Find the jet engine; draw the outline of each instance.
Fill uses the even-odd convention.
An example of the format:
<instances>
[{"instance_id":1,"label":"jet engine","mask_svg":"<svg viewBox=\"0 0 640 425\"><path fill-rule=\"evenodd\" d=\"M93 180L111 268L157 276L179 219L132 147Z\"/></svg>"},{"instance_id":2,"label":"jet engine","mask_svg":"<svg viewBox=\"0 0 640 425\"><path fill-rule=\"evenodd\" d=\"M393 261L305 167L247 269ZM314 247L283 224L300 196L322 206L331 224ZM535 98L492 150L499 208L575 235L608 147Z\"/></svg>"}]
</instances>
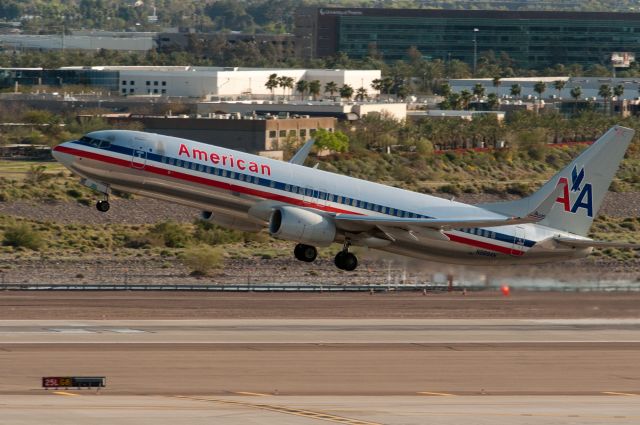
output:
<instances>
[{"instance_id":1,"label":"jet engine","mask_svg":"<svg viewBox=\"0 0 640 425\"><path fill-rule=\"evenodd\" d=\"M215 213L208 211L203 211L200 216L201 220L209 221L223 227L241 231L252 232L257 232L263 229L263 226L252 221L229 215Z\"/></svg>"},{"instance_id":2,"label":"jet engine","mask_svg":"<svg viewBox=\"0 0 640 425\"><path fill-rule=\"evenodd\" d=\"M286 206L275 208L271 215L269 223L269 231L271 235L280 239L289 240L314 246L327 246L334 242L336 231L335 223L331 220L323 216L313 212L299 208Z\"/></svg>"}]
</instances>

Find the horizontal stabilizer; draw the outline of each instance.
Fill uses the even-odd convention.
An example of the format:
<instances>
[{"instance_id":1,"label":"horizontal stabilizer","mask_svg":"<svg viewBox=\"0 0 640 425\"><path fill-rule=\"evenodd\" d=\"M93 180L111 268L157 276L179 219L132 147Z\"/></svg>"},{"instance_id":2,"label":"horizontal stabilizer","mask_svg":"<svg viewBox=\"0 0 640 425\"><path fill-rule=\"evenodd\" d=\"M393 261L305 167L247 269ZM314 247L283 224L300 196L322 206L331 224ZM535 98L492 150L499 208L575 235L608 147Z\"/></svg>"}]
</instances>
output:
<instances>
[{"instance_id":1,"label":"horizontal stabilizer","mask_svg":"<svg viewBox=\"0 0 640 425\"><path fill-rule=\"evenodd\" d=\"M571 246L577 248L587 248L591 247L596 248L607 248L630 249L640 249L640 244L628 243L620 242L602 241L598 241L586 239L579 239L563 237L558 237L553 240L563 245Z\"/></svg>"}]
</instances>

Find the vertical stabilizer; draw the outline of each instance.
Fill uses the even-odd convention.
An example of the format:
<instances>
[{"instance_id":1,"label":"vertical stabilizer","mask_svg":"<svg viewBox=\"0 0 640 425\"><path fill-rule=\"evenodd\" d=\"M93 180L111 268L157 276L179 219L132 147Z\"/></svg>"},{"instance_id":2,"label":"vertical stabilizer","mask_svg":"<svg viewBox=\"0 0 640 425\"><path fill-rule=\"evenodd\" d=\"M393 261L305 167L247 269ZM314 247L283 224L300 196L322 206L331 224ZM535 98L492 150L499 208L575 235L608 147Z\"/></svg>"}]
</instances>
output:
<instances>
[{"instance_id":1,"label":"vertical stabilizer","mask_svg":"<svg viewBox=\"0 0 640 425\"><path fill-rule=\"evenodd\" d=\"M586 236L607 192L613 178L634 135L634 130L619 126L614 126L531 196L515 201L478 205L492 211L515 216L521 216L529 211L552 193L560 183L566 183L564 187L546 218L538 223L550 227L582 236Z\"/></svg>"}]
</instances>

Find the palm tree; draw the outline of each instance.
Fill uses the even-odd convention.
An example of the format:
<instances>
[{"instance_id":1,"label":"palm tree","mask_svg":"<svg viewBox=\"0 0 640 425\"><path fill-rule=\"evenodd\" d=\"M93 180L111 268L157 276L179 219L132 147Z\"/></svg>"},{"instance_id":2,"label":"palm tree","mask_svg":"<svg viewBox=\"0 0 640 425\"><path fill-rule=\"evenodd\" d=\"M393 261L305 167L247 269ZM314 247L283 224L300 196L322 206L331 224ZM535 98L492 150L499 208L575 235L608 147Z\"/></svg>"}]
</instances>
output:
<instances>
[{"instance_id":1,"label":"palm tree","mask_svg":"<svg viewBox=\"0 0 640 425\"><path fill-rule=\"evenodd\" d=\"M618 106L619 104L620 113L622 113L622 101L621 97L623 96L625 88L622 84L617 84L613 89L613 93L615 97L616 95Z\"/></svg>"},{"instance_id":2,"label":"palm tree","mask_svg":"<svg viewBox=\"0 0 640 425\"><path fill-rule=\"evenodd\" d=\"M581 88L580 86L576 86L571 89L570 94L571 96L574 100L574 108L573 112L574 116L576 114L577 102L580 97L582 93Z\"/></svg>"},{"instance_id":3,"label":"palm tree","mask_svg":"<svg viewBox=\"0 0 640 425\"><path fill-rule=\"evenodd\" d=\"M440 86L439 93L440 95L446 98L451 94L451 88L449 84L448 83L444 83ZM640 87L639 90L640 92Z\"/></svg>"},{"instance_id":4,"label":"palm tree","mask_svg":"<svg viewBox=\"0 0 640 425\"><path fill-rule=\"evenodd\" d=\"M309 93L313 98L315 101L320 93L321 89L321 85L319 80L311 80L313 81L309 82L308 89Z\"/></svg>"},{"instance_id":5,"label":"palm tree","mask_svg":"<svg viewBox=\"0 0 640 425\"><path fill-rule=\"evenodd\" d=\"M278 84L283 90L283 97L284 97L286 93L286 89L293 89L294 85L293 86L294 80L292 77L284 76L280 76L282 77L278 77Z\"/></svg>"},{"instance_id":6,"label":"palm tree","mask_svg":"<svg viewBox=\"0 0 640 425\"><path fill-rule=\"evenodd\" d=\"M490 110L493 110L497 108L500 102L498 96L494 93L490 93L487 97L487 103Z\"/></svg>"},{"instance_id":7,"label":"palm tree","mask_svg":"<svg viewBox=\"0 0 640 425\"><path fill-rule=\"evenodd\" d=\"M325 84L324 91L325 93L329 93L333 100L334 93L335 94L339 90L337 85L335 82L331 81L330 81Z\"/></svg>"},{"instance_id":8,"label":"palm tree","mask_svg":"<svg viewBox=\"0 0 640 425\"><path fill-rule=\"evenodd\" d=\"M561 92L564 88L566 84L566 81L564 80L557 80L553 82L554 89L558 92L558 97L560 97L560 94Z\"/></svg>"},{"instance_id":9,"label":"palm tree","mask_svg":"<svg viewBox=\"0 0 640 425\"><path fill-rule=\"evenodd\" d=\"M498 95L498 90L501 85L501 79L499 76L495 76L497 77L494 77L492 83L495 90L496 95Z\"/></svg>"},{"instance_id":10,"label":"palm tree","mask_svg":"<svg viewBox=\"0 0 640 425\"><path fill-rule=\"evenodd\" d=\"M274 91L278 86L278 77L276 73L269 75L268 81L265 83L265 87L269 90L270 90L272 95L272 100L274 97Z\"/></svg>"},{"instance_id":11,"label":"palm tree","mask_svg":"<svg viewBox=\"0 0 640 425\"><path fill-rule=\"evenodd\" d=\"M361 87L356 90L356 100L363 101L367 98L368 98L368 94L366 88L362 87Z\"/></svg>"},{"instance_id":12,"label":"palm tree","mask_svg":"<svg viewBox=\"0 0 640 425\"><path fill-rule=\"evenodd\" d=\"M521 94L522 90L522 87L518 84L513 84L510 89L510 95L514 97L519 98Z\"/></svg>"},{"instance_id":13,"label":"palm tree","mask_svg":"<svg viewBox=\"0 0 640 425\"><path fill-rule=\"evenodd\" d=\"M469 104L473 96L471 92L465 89L460 92L460 100L462 105L461 105L463 109L467 109L469 108Z\"/></svg>"},{"instance_id":14,"label":"palm tree","mask_svg":"<svg viewBox=\"0 0 640 425\"><path fill-rule=\"evenodd\" d=\"M479 83L475 84L472 90L473 94L476 98L478 100L479 100L484 97L485 91L485 89L483 85Z\"/></svg>"},{"instance_id":15,"label":"palm tree","mask_svg":"<svg viewBox=\"0 0 640 425\"><path fill-rule=\"evenodd\" d=\"M340 97L348 100L353 96L354 90L350 85L344 84L339 90Z\"/></svg>"},{"instance_id":16,"label":"palm tree","mask_svg":"<svg viewBox=\"0 0 640 425\"><path fill-rule=\"evenodd\" d=\"M296 91L300 93L301 95L301 101L302 99L303 101L305 92L309 89L309 84L310 83L305 80L299 80L296 84Z\"/></svg>"},{"instance_id":17,"label":"palm tree","mask_svg":"<svg viewBox=\"0 0 640 425\"><path fill-rule=\"evenodd\" d=\"M546 89L546 83L542 81L538 81L534 86L534 92L538 93L539 97L539 106L541 105L542 101L542 95Z\"/></svg>"},{"instance_id":18,"label":"palm tree","mask_svg":"<svg viewBox=\"0 0 640 425\"><path fill-rule=\"evenodd\" d=\"M604 85L601 85L598 92L598 96L602 97L603 99L603 103L605 114L607 111L607 107L608 99L610 99L612 95L612 90L610 86L606 84L602 84Z\"/></svg>"},{"instance_id":19,"label":"palm tree","mask_svg":"<svg viewBox=\"0 0 640 425\"><path fill-rule=\"evenodd\" d=\"M394 85L394 81L391 77L387 76L382 79L382 89L383 93L389 94L391 90Z\"/></svg>"}]
</instances>

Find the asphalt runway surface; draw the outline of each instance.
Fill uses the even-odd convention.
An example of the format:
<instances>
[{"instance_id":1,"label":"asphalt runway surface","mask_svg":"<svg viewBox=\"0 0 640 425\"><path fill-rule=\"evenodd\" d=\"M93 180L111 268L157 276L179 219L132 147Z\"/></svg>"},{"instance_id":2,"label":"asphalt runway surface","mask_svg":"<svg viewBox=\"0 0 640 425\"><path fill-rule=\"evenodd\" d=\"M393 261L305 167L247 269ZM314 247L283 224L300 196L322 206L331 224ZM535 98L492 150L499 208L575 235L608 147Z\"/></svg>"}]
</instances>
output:
<instances>
[{"instance_id":1,"label":"asphalt runway surface","mask_svg":"<svg viewBox=\"0 0 640 425\"><path fill-rule=\"evenodd\" d=\"M260 424L310 424L331 422L355 425L388 424L558 424L640 423L640 318L632 316L625 297L592 294L587 297L564 297L567 318L561 318L556 298L529 297L530 310L521 299L480 296L409 297L361 295L357 298L327 295L314 299L327 310L354 304L354 311L364 311L365 300L376 298L379 316L318 318L319 307L306 319L300 306L313 304L299 297L290 310L281 311L286 296L252 298L260 318L235 318L240 295L216 300L229 300L234 309L219 308L218 318L178 319L184 300L178 296L170 319L143 320L139 318L97 321L92 318L56 319L80 305L89 294L70 294L64 307L64 294L50 294L41 298L2 294L0 301L4 308L25 306L24 318L39 310L41 318L25 320L0 320L0 424L70 423L167 424L173 423ZM39 388L42 376L107 376L107 387L98 394L88 390L45 391ZM418 304L426 302L441 313L447 305L460 314L466 306L472 318L456 319L417 318ZM577 317L570 309L614 312L619 303L618 317ZM105 313L109 304L117 309L121 295L97 298ZM148 307L170 308L171 299L152 296ZM402 318L393 306L398 302L409 306L410 318ZM528 318L507 318L509 311L528 312ZM51 316L46 314L46 304L53 305ZM202 310L211 313L215 301ZM278 319L268 318L270 308ZM134 294L139 306L142 295Z\"/></svg>"}]
</instances>

